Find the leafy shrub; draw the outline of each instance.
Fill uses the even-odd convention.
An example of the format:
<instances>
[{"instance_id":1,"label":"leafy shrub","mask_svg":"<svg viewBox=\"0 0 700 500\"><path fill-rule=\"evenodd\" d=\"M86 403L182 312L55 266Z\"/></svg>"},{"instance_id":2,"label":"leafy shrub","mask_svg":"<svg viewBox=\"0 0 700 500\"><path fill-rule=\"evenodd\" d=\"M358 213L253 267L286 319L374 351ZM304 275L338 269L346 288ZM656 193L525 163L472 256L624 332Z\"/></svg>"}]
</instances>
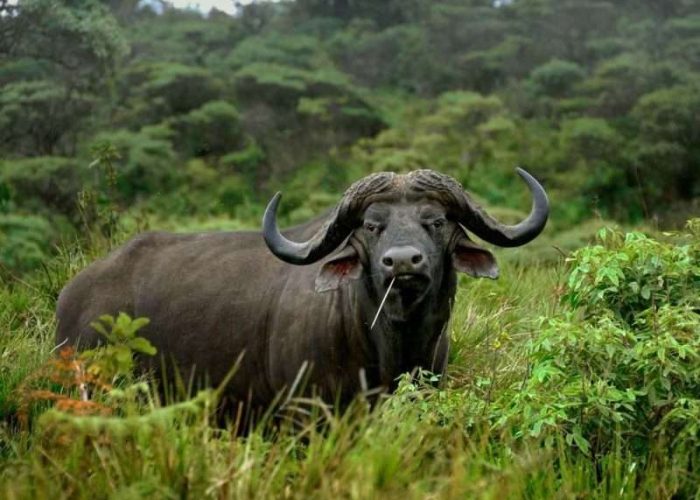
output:
<instances>
[{"instance_id":1,"label":"leafy shrub","mask_svg":"<svg viewBox=\"0 0 700 500\"><path fill-rule=\"evenodd\" d=\"M154 197L148 200L147 207L159 213L167 213L171 215L185 216L195 214L210 216L223 214L238 215L238 208L249 201L252 197L252 185L247 179L240 175L228 172L223 172L206 163L203 159L191 159L184 168L181 184L174 193L168 196ZM213 224L212 229L217 227Z\"/></svg>"},{"instance_id":2,"label":"leafy shrub","mask_svg":"<svg viewBox=\"0 0 700 500\"><path fill-rule=\"evenodd\" d=\"M34 269L41 265L48 256L51 239L51 226L45 218L38 216L8 215L0 214L0 267L4 267L13 272L20 273Z\"/></svg>"},{"instance_id":3,"label":"leafy shrub","mask_svg":"<svg viewBox=\"0 0 700 500\"><path fill-rule=\"evenodd\" d=\"M483 96L475 92L454 91L444 93L438 99L434 110L421 116L412 127L398 127L381 132L374 138L358 142L353 151L356 160L370 170L406 171L421 168L432 168L454 175L460 180L464 180L475 165L493 160L497 142L500 148L505 149L510 146L509 136L515 127L507 115L502 101L496 96Z\"/></svg>"},{"instance_id":4,"label":"leafy shrub","mask_svg":"<svg viewBox=\"0 0 700 500\"><path fill-rule=\"evenodd\" d=\"M77 415L110 415L116 408L104 404L99 399L104 396L109 397L116 384L133 383L134 355L138 353L153 356L157 351L148 340L137 335L138 330L148 324L149 320L145 318L132 319L124 313L120 313L116 318L105 314L90 325L105 338L105 344L93 349L77 354L72 346L66 346L61 349L58 357L51 359L24 380L17 389L19 419L26 425L30 416L30 410L38 403L50 401L56 403L55 409Z\"/></svg>"},{"instance_id":5,"label":"leafy shrub","mask_svg":"<svg viewBox=\"0 0 700 500\"><path fill-rule=\"evenodd\" d=\"M331 161L320 163L310 163L299 168L293 177L285 181L284 200L285 208L279 212L282 217L290 215L293 223L301 222L320 215L324 211L336 204L339 197L349 182L347 166L340 162Z\"/></svg>"},{"instance_id":6,"label":"leafy shrub","mask_svg":"<svg viewBox=\"0 0 700 500\"><path fill-rule=\"evenodd\" d=\"M185 115L178 116L169 120L170 127L176 131L174 144L189 157L214 155L219 156L228 151L238 149L242 142L242 134L238 110L233 105L225 101L211 101Z\"/></svg>"},{"instance_id":7,"label":"leafy shrub","mask_svg":"<svg viewBox=\"0 0 700 500\"><path fill-rule=\"evenodd\" d=\"M120 84L122 97L128 104L128 109L123 110L124 115L123 120L137 125L158 123L172 116L186 113L199 108L207 102L222 98L222 84L211 72L203 68L174 63L160 62L136 65L126 72Z\"/></svg>"},{"instance_id":8,"label":"leafy shrub","mask_svg":"<svg viewBox=\"0 0 700 500\"><path fill-rule=\"evenodd\" d=\"M151 322L146 318L130 318L126 313L121 313L115 318L108 315L103 315L90 325L105 338L106 344L95 349L83 352L81 356L90 366L86 371L107 382L111 382L118 377L128 377L132 375L134 368L134 354L139 353L153 356L157 351L148 340L137 335L137 332Z\"/></svg>"},{"instance_id":9,"label":"leafy shrub","mask_svg":"<svg viewBox=\"0 0 700 500\"><path fill-rule=\"evenodd\" d=\"M94 97L78 93L68 100L69 90L59 83L48 81L32 81L30 82L15 82L4 85L0 91L0 143L10 151L29 156L38 154L45 155L57 154L62 139L75 133L82 124L80 119L89 113L94 103ZM64 152L69 148L63 148Z\"/></svg>"},{"instance_id":10,"label":"leafy shrub","mask_svg":"<svg viewBox=\"0 0 700 500\"><path fill-rule=\"evenodd\" d=\"M171 143L172 131L166 127L160 126L143 127L139 132L134 132L124 129L98 134L93 141L94 145L109 143L113 145L118 153L120 159L116 163L116 187L123 198L129 202L141 195L150 194L171 189L177 184L179 172L172 167L176 164L176 156Z\"/></svg>"},{"instance_id":11,"label":"leafy shrub","mask_svg":"<svg viewBox=\"0 0 700 500\"><path fill-rule=\"evenodd\" d=\"M582 117L562 121L556 153L559 157L557 168L557 181L570 195L572 202L576 201L585 207L588 213L592 209L610 217L620 215L624 218L641 212L639 192L634 186L628 163L623 154L624 139L621 133L612 126L610 122L601 118Z\"/></svg>"},{"instance_id":12,"label":"leafy shrub","mask_svg":"<svg viewBox=\"0 0 700 500\"><path fill-rule=\"evenodd\" d=\"M220 160L220 165L225 169L240 175L244 177L249 183L252 188L255 184L259 167L265 162L265 153L261 147L253 140L249 140L247 145L241 150L224 155Z\"/></svg>"},{"instance_id":13,"label":"leafy shrub","mask_svg":"<svg viewBox=\"0 0 700 500\"><path fill-rule=\"evenodd\" d=\"M357 29L362 27L356 23L357 28L335 36L331 48L336 52L342 68L362 84L369 87L391 86L419 94L426 94L440 86L439 80L445 78L446 68L432 59L428 47L430 43L424 30L417 26L405 25L395 26L379 32Z\"/></svg>"},{"instance_id":14,"label":"leafy shrub","mask_svg":"<svg viewBox=\"0 0 700 500\"><path fill-rule=\"evenodd\" d=\"M691 199L700 195L700 156L696 147L690 146L700 141L700 122L698 116L700 116L700 83L695 82L691 85L675 86L646 94L639 99L631 114L638 122L640 127L639 140L630 146L630 155L635 163L640 169L640 174L645 180L644 188L648 194L650 203L656 204L671 198Z\"/></svg>"},{"instance_id":15,"label":"leafy shrub","mask_svg":"<svg viewBox=\"0 0 700 500\"><path fill-rule=\"evenodd\" d=\"M218 200L222 208L227 212L234 215L236 212L236 207L242 204L248 199L250 191L249 185L240 177L234 175L230 175L222 179L217 190Z\"/></svg>"},{"instance_id":16,"label":"leafy shrub","mask_svg":"<svg viewBox=\"0 0 700 500\"><path fill-rule=\"evenodd\" d=\"M554 59L534 69L530 76L530 82L534 89L536 94L554 97L561 97L566 95L572 90L573 86L585 77L585 72L579 65L574 62Z\"/></svg>"},{"instance_id":17,"label":"leafy shrub","mask_svg":"<svg viewBox=\"0 0 700 500\"><path fill-rule=\"evenodd\" d=\"M599 118L584 117L565 121L562 125L562 137L564 150L570 151L578 157L594 159L600 159L614 157L616 150L621 146L622 138L618 132L610 126L606 120Z\"/></svg>"},{"instance_id":18,"label":"leafy shrub","mask_svg":"<svg viewBox=\"0 0 700 500\"><path fill-rule=\"evenodd\" d=\"M690 233L677 243L658 241L638 233L623 234L604 230L600 234L600 244L580 249L571 258L572 267L562 300L571 307L558 317L540 319L537 332L529 344L530 369L527 378L500 400L493 415L497 423L520 437L543 436L552 441L559 430L565 434L566 442L597 459L618 445L639 456L670 449L677 461L697 460L700 441L696 423L700 417L700 317L698 313L700 284L700 220L689 223Z\"/></svg>"},{"instance_id":19,"label":"leafy shrub","mask_svg":"<svg viewBox=\"0 0 700 500\"><path fill-rule=\"evenodd\" d=\"M241 97L255 98L256 91L262 93L261 97L276 104L295 105L297 98L310 90L309 87L332 90L336 88L349 88L349 82L346 76L333 68L313 71L280 64L270 63L254 62L242 68L236 72L237 90Z\"/></svg>"},{"instance_id":20,"label":"leafy shrub","mask_svg":"<svg viewBox=\"0 0 700 500\"><path fill-rule=\"evenodd\" d=\"M270 33L263 36L252 36L247 38L233 48L223 63L234 69L239 69L249 64L263 62L277 64L287 64L298 68L311 69L318 66L319 62L329 63L328 58L313 37L302 35L282 35L275 33Z\"/></svg>"},{"instance_id":21,"label":"leafy shrub","mask_svg":"<svg viewBox=\"0 0 700 500\"><path fill-rule=\"evenodd\" d=\"M285 174L319 155L335 148L350 145L360 137L375 135L385 124L377 111L350 82L346 75L331 66L315 69L305 69L276 63L254 62L243 67L235 73L235 89L238 100L244 104L242 124L245 129L264 150L270 169L269 176Z\"/></svg>"},{"instance_id":22,"label":"leafy shrub","mask_svg":"<svg viewBox=\"0 0 700 500\"><path fill-rule=\"evenodd\" d=\"M697 291L700 286L700 234L693 234L689 243L675 245L653 239L641 233L629 233L623 236L620 232L604 230L598 234L602 244L583 248L572 255L573 267L568 280L568 291L565 298L573 308L585 307L588 316L610 313L629 324L633 324L640 314L663 305L697 307L700 303Z\"/></svg>"},{"instance_id":23,"label":"leafy shrub","mask_svg":"<svg viewBox=\"0 0 700 500\"><path fill-rule=\"evenodd\" d=\"M79 159L47 156L43 157L8 160L0 162L0 183L8 186L14 206L38 212L46 212L49 208L65 215L75 215L77 210L76 199L88 174L87 166L82 166Z\"/></svg>"}]
</instances>

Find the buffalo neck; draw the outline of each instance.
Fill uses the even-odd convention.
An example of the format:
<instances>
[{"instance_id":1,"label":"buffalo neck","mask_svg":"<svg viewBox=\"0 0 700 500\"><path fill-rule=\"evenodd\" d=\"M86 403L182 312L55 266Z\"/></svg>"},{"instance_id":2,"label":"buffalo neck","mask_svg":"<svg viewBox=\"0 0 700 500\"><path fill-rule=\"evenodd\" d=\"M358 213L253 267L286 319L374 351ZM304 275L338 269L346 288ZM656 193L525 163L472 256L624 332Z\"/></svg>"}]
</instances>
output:
<instances>
[{"instance_id":1,"label":"buffalo neck","mask_svg":"<svg viewBox=\"0 0 700 500\"><path fill-rule=\"evenodd\" d=\"M400 321L392 320L380 313L374 328L370 328L381 299L372 292L367 282L358 279L356 284L360 306L360 333L364 338L364 343L369 346L376 361L373 377L376 383L391 390L395 388L397 377L403 373L419 368L435 372L440 370L444 365L443 360L436 360L438 342L445 331L456 289L456 276L454 271L450 269L439 282L434 284L431 291L409 315L406 319Z\"/></svg>"}]
</instances>

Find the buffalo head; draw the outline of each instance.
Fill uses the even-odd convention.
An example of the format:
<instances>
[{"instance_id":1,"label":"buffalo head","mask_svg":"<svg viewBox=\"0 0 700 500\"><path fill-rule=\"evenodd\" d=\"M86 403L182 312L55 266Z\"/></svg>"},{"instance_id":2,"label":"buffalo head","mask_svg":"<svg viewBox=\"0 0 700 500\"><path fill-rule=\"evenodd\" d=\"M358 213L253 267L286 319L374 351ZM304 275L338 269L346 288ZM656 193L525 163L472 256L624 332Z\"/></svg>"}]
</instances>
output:
<instances>
[{"instance_id":1,"label":"buffalo head","mask_svg":"<svg viewBox=\"0 0 700 500\"><path fill-rule=\"evenodd\" d=\"M322 266L316 280L316 291L321 292L335 289L345 281L363 278L369 291L375 298L383 296L393 279L394 283L388 296L384 310L389 319L399 321L408 319L412 311L440 292L445 285L445 280L456 271L479 277L497 278L498 268L492 253L469 240L467 229L485 241L499 246L510 247L522 245L534 239L544 228L548 215L548 199L542 186L526 171L518 169L519 174L527 184L533 196L531 213L525 220L514 226L501 224L480 208L452 177L429 170L417 170L404 175L384 172L370 175L354 183L345 193L318 232L306 242L291 242L278 231L276 213L281 194L277 193L269 203L264 216L263 235L270 250L281 260L298 265L313 263L336 251Z\"/></svg>"}]
</instances>

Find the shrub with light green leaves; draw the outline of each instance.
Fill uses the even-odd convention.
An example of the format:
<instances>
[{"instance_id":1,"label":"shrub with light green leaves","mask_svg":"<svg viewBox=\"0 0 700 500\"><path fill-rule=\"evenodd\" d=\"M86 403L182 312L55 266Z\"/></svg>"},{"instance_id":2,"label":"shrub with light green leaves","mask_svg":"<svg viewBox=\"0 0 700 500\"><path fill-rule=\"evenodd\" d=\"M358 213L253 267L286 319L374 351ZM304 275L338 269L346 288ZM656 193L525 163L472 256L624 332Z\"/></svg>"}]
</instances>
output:
<instances>
[{"instance_id":1,"label":"shrub with light green leaves","mask_svg":"<svg viewBox=\"0 0 700 500\"><path fill-rule=\"evenodd\" d=\"M70 216L76 216L77 207L76 200L78 193L87 179L89 173L86 165L74 158L50 156L16 159L0 161L0 184L4 185L4 196L14 207L33 212L50 213L55 214L56 212Z\"/></svg>"},{"instance_id":2,"label":"shrub with light green leaves","mask_svg":"<svg viewBox=\"0 0 700 500\"><path fill-rule=\"evenodd\" d=\"M532 70L530 77L528 81L536 95L543 95L555 97L565 96L570 93L573 87L579 82L585 78L585 70L580 66L574 62L557 59L553 59L548 62Z\"/></svg>"},{"instance_id":3,"label":"shrub with light green leaves","mask_svg":"<svg viewBox=\"0 0 700 500\"><path fill-rule=\"evenodd\" d=\"M634 232L623 235L618 232L603 229L599 233L600 244L580 249L572 257L573 267L568 279L568 291L564 298L574 308L585 307L588 315L593 316L609 312L630 324L634 323L639 314L651 308L656 309L663 305L678 306L688 305L696 307L700 305L700 298L697 293L700 288L700 219L688 223L689 234L685 235L685 242L674 244L653 239L641 233Z\"/></svg>"},{"instance_id":4,"label":"shrub with light green leaves","mask_svg":"<svg viewBox=\"0 0 700 500\"><path fill-rule=\"evenodd\" d=\"M700 233L700 219L688 223L688 233L669 241L653 239L640 233L623 234L608 230L600 231L600 244L582 248L571 256L571 268L563 300L570 307L558 316L540 319L537 332L528 345L530 367L526 378L517 382L494 406L492 415L497 426L507 429L517 437L543 437L553 443L559 433L563 433L567 442L596 460L618 446L639 457L668 452L674 461L697 461L700 457L700 436L697 423L700 419Z\"/></svg>"},{"instance_id":5,"label":"shrub with light green leaves","mask_svg":"<svg viewBox=\"0 0 700 500\"><path fill-rule=\"evenodd\" d=\"M106 344L83 353L83 357L92 364L91 368L95 374L106 375L109 379L121 376L132 376L134 369L134 354L139 353L153 356L156 352L155 347L145 338L137 335L138 331L151 321L147 318L131 318L126 314L122 312L115 318L108 315L99 316L99 320L91 323L91 327L104 337Z\"/></svg>"},{"instance_id":6,"label":"shrub with light green leaves","mask_svg":"<svg viewBox=\"0 0 700 500\"><path fill-rule=\"evenodd\" d=\"M235 106L225 101L218 100L208 102L201 107L191 111L187 114L175 116L168 121L171 128L177 132L173 144L188 156L220 156L227 152L238 149L243 143L243 135L241 129L239 113Z\"/></svg>"},{"instance_id":7,"label":"shrub with light green leaves","mask_svg":"<svg viewBox=\"0 0 700 500\"><path fill-rule=\"evenodd\" d=\"M121 129L98 134L92 142L93 147L105 143L111 144L115 148L119 158L115 163L116 169L116 188L122 198L126 201L132 201L140 196L151 195L160 191L167 191L176 186L181 176L181 170L173 167L176 163L176 155L171 142L174 133L166 126L146 126L137 132Z\"/></svg>"},{"instance_id":8,"label":"shrub with light green leaves","mask_svg":"<svg viewBox=\"0 0 700 500\"><path fill-rule=\"evenodd\" d=\"M38 216L9 214L9 215L0 214L0 269L5 268L13 272L22 272L37 268L47 257L51 239L51 226L45 218Z\"/></svg>"}]
</instances>

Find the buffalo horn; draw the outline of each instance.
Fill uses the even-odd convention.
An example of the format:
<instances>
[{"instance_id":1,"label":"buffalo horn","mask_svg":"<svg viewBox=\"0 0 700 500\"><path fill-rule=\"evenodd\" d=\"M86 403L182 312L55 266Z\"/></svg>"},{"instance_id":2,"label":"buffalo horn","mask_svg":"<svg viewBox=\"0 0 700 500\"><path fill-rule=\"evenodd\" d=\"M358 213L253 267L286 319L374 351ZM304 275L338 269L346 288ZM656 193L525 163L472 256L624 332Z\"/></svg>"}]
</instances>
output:
<instances>
[{"instance_id":1,"label":"buffalo horn","mask_svg":"<svg viewBox=\"0 0 700 500\"><path fill-rule=\"evenodd\" d=\"M346 191L321 228L308 240L304 242L294 242L284 237L280 232L277 225L276 214L281 196L279 192L269 202L263 217L263 237L268 247L277 257L286 262L299 265L310 264L319 260L337 248L350 233L354 229L361 223L361 217L371 196L390 190L396 174L384 172L370 175L356 182Z\"/></svg>"},{"instance_id":2,"label":"buffalo horn","mask_svg":"<svg viewBox=\"0 0 700 500\"><path fill-rule=\"evenodd\" d=\"M532 204L530 213L524 220L515 225L506 225L499 222L488 214L461 189L461 201L463 205L457 218L468 229L484 241L503 247L514 247L523 245L529 242L539 235L546 225L549 213L549 203L547 195L544 189L535 178L522 168L517 168L516 171L528 186L532 196Z\"/></svg>"}]
</instances>

